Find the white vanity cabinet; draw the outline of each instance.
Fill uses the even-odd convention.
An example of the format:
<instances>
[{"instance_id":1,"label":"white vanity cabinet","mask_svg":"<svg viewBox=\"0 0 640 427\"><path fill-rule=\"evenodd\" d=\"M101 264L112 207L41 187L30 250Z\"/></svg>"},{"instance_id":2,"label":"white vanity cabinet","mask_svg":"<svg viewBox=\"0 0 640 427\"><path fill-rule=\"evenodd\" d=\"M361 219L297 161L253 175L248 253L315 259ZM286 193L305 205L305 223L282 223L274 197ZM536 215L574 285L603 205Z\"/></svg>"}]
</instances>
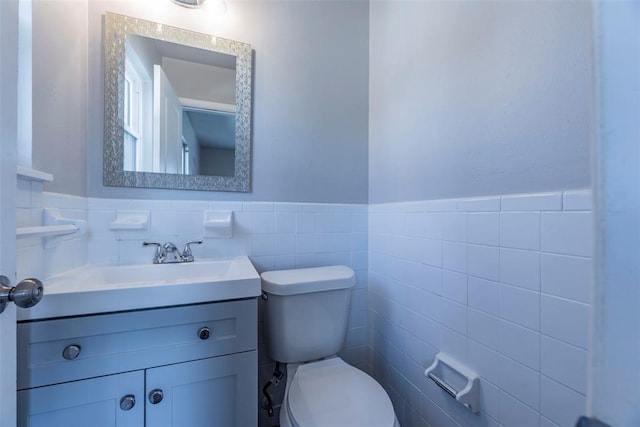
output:
<instances>
[{"instance_id":1,"label":"white vanity cabinet","mask_svg":"<svg viewBox=\"0 0 640 427\"><path fill-rule=\"evenodd\" d=\"M116 427L209 427L214 425L248 427L257 425L257 308L255 299L241 300L115 313L22 322L18 323L18 425L34 427Z\"/></svg>"},{"instance_id":2,"label":"white vanity cabinet","mask_svg":"<svg viewBox=\"0 0 640 427\"><path fill-rule=\"evenodd\" d=\"M243 353L166 366L147 370L146 375L147 390L146 409L146 426L172 427L251 426L257 425L257 377L255 352ZM164 397L159 403L153 404L149 397L155 390L163 390Z\"/></svg>"},{"instance_id":3,"label":"white vanity cabinet","mask_svg":"<svg viewBox=\"0 0 640 427\"><path fill-rule=\"evenodd\" d=\"M139 403L144 397L144 371L136 371L128 373L120 374L25 390L18 391L18 426L33 427L74 426L111 427L137 427L144 426L144 404ZM120 400L124 403L128 399L134 405L126 411L120 408Z\"/></svg>"}]
</instances>

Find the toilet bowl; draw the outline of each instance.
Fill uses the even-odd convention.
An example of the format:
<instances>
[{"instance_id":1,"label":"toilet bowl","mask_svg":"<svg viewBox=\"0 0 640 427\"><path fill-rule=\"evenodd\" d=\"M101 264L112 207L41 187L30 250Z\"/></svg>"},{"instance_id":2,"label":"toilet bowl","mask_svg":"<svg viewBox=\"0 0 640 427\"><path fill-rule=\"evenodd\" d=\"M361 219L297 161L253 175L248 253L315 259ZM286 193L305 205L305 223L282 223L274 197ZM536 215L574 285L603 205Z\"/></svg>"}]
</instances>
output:
<instances>
[{"instance_id":1,"label":"toilet bowl","mask_svg":"<svg viewBox=\"0 0 640 427\"><path fill-rule=\"evenodd\" d=\"M280 427L400 427L390 399L380 384L364 372L348 364L337 356L344 343L347 328L351 288L355 283L355 274L351 268L344 266L324 267L266 272L262 273L262 288L265 295L265 329L269 351L273 360L287 364L287 379L283 404L280 411Z\"/></svg>"},{"instance_id":2,"label":"toilet bowl","mask_svg":"<svg viewBox=\"0 0 640 427\"><path fill-rule=\"evenodd\" d=\"M382 387L372 378L358 369L348 364L338 357L300 365L287 365L287 384L280 417L280 427L400 427L394 412L390 399Z\"/></svg>"}]
</instances>

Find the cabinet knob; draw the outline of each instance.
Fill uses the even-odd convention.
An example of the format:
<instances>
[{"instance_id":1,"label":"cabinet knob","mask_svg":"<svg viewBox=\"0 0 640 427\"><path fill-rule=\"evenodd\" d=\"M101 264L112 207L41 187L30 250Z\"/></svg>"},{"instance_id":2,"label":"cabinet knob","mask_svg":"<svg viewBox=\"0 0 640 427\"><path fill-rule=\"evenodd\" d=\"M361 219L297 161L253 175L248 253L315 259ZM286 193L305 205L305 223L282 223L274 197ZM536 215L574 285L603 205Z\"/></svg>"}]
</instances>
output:
<instances>
[{"instance_id":1,"label":"cabinet knob","mask_svg":"<svg viewBox=\"0 0 640 427\"><path fill-rule=\"evenodd\" d=\"M211 330L207 327L203 327L198 330L198 335L201 340L206 340L210 338L211 334Z\"/></svg>"},{"instance_id":2,"label":"cabinet knob","mask_svg":"<svg viewBox=\"0 0 640 427\"><path fill-rule=\"evenodd\" d=\"M136 401L134 395L126 395L121 398L120 403L120 408L124 411L128 411L132 409L135 405Z\"/></svg>"},{"instance_id":3,"label":"cabinet knob","mask_svg":"<svg viewBox=\"0 0 640 427\"><path fill-rule=\"evenodd\" d=\"M68 360L72 360L76 359L79 355L81 351L81 346L76 344L71 344L64 348L63 352L62 354L64 359Z\"/></svg>"},{"instance_id":4,"label":"cabinet knob","mask_svg":"<svg viewBox=\"0 0 640 427\"><path fill-rule=\"evenodd\" d=\"M163 399L163 391L159 389L153 389L149 394L149 399L150 403L155 405L156 404L160 403Z\"/></svg>"}]
</instances>

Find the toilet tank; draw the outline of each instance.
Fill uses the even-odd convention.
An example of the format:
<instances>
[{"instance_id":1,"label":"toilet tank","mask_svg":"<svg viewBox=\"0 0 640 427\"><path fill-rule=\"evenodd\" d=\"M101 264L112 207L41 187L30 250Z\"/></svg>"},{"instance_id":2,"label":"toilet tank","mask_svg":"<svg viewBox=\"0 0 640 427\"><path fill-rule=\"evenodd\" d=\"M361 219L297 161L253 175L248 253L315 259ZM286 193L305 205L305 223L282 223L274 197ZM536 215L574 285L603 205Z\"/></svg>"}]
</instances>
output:
<instances>
[{"instance_id":1,"label":"toilet tank","mask_svg":"<svg viewBox=\"0 0 640 427\"><path fill-rule=\"evenodd\" d=\"M267 295L264 313L265 333L270 354L273 360L284 363L299 363L319 359L337 354L344 342L347 329L351 291L351 287L355 284L355 274L351 268L344 266L321 267L291 270L271 271L262 273L262 289Z\"/></svg>"}]
</instances>

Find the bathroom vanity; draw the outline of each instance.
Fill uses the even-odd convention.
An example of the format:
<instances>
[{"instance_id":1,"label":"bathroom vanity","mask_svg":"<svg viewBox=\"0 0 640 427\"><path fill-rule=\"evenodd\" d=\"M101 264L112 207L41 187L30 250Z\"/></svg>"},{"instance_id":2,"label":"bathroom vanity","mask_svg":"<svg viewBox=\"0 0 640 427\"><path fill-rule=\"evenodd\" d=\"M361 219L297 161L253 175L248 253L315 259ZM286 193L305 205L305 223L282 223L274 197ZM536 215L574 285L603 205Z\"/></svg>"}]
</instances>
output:
<instances>
[{"instance_id":1,"label":"bathroom vanity","mask_svg":"<svg viewBox=\"0 0 640 427\"><path fill-rule=\"evenodd\" d=\"M193 266L138 266L142 270L148 269L151 275L159 272L169 279L144 282L133 282L126 286L116 280L120 272L104 273L109 269L126 269L131 267L86 267L52 279L39 309L25 314L18 324L18 417L20 426L119 426L144 427L187 426L192 427L217 425L245 427L257 425L257 297L260 293L260 278L245 256L234 260L217 262L204 268L196 262ZM64 301L84 298L91 311L75 306L65 307ZM173 294L181 294L181 304L175 305L164 299ZM187 278L188 274L199 270L212 272L207 276ZM76 281L76 293L70 283L91 274L95 282ZM149 296L143 300L131 297L144 290ZM113 305L118 298L123 309L113 311ZM110 284L95 279L101 275L112 280Z\"/></svg>"}]
</instances>

